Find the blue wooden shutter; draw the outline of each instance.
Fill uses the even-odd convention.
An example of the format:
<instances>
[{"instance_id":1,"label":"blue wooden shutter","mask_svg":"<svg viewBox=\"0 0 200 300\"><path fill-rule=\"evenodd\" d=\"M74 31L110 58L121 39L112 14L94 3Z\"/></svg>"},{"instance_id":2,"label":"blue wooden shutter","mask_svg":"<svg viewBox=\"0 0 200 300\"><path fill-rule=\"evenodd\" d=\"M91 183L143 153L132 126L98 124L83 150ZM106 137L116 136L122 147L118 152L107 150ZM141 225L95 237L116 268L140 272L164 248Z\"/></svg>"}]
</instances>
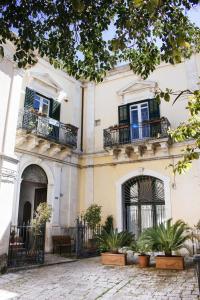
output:
<instances>
[{"instance_id":1,"label":"blue wooden shutter","mask_svg":"<svg viewBox=\"0 0 200 300\"><path fill-rule=\"evenodd\" d=\"M150 135L152 138L156 138L159 136L157 135L161 133L161 123L158 121L157 123L156 120L160 120L160 111L159 102L155 99L150 99L149 102L149 117L150 121L156 121L151 123L150 124Z\"/></svg>"},{"instance_id":2,"label":"blue wooden shutter","mask_svg":"<svg viewBox=\"0 0 200 300\"><path fill-rule=\"evenodd\" d=\"M129 106L127 105L123 105L118 107L118 111L119 125L122 124L130 124Z\"/></svg>"},{"instance_id":3,"label":"blue wooden shutter","mask_svg":"<svg viewBox=\"0 0 200 300\"><path fill-rule=\"evenodd\" d=\"M58 121L60 121L60 109L61 105L58 101L51 99L50 100L50 104L49 117Z\"/></svg>"},{"instance_id":4,"label":"blue wooden shutter","mask_svg":"<svg viewBox=\"0 0 200 300\"><path fill-rule=\"evenodd\" d=\"M35 91L27 87L26 88L25 99L24 103L24 107L25 109L29 109L33 108L33 106L35 95L36 94Z\"/></svg>"},{"instance_id":5,"label":"blue wooden shutter","mask_svg":"<svg viewBox=\"0 0 200 300\"><path fill-rule=\"evenodd\" d=\"M155 99L150 99L149 102L149 119L151 120L155 120L160 118L160 109L158 101Z\"/></svg>"},{"instance_id":6,"label":"blue wooden shutter","mask_svg":"<svg viewBox=\"0 0 200 300\"><path fill-rule=\"evenodd\" d=\"M53 99L50 99L50 104L49 117L58 121L60 121L60 110L61 104L57 101ZM60 125L56 124L58 125L52 125L52 130L50 134L53 139L58 140L59 140L59 131Z\"/></svg>"},{"instance_id":7,"label":"blue wooden shutter","mask_svg":"<svg viewBox=\"0 0 200 300\"><path fill-rule=\"evenodd\" d=\"M129 105L123 105L118 107L118 111L119 129L119 143L121 144L125 144L130 142L130 120Z\"/></svg>"}]
</instances>

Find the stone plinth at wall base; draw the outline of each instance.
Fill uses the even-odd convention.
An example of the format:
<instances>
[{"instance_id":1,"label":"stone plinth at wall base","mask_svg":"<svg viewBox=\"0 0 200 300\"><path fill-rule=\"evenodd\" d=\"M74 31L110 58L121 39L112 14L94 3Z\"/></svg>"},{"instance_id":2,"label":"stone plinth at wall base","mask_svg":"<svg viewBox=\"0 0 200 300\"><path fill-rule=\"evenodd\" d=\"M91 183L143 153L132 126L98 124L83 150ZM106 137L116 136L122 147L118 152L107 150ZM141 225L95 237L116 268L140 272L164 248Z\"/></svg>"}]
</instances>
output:
<instances>
[{"instance_id":1,"label":"stone plinth at wall base","mask_svg":"<svg viewBox=\"0 0 200 300\"><path fill-rule=\"evenodd\" d=\"M183 270L184 268L184 257L180 256L173 256L169 257L165 256L158 256L155 258L156 262L156 268L161 269L178 270Z\"/></svg>"},{"instance_id":2,"label":"stone plinth at wall base","mask_svg":"<svg viewBox=\"0 0 200 300\"><path fill-rule=\"evenodd\" d=\"M101 261L103 265L113 265L122 266L126 265L127 261L127 255L123 253L124 254L119 253L115 254L106 252L107 253L101 253Z\"/></svg>"},{"instance_id":3,"label":"stone plinth at wall base","mask_svg":"<svg viewBox=\"0 0 200 300\"><path fill-rule=\"evenodd\" d=\"M7 254L3 254L1 255L0 256L0 274L3 273L5 273L7 269Z\"/></svg>"}]
</instances>

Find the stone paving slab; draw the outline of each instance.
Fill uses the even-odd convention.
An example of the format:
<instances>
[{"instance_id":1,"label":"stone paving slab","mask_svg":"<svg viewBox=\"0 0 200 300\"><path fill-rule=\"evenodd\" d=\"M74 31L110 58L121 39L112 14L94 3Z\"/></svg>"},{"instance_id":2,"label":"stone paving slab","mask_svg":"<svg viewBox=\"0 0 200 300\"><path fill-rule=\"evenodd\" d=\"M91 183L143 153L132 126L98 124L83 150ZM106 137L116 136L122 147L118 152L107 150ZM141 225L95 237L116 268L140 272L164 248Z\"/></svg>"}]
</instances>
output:
<instances>
[{"instance_id":1,"label":"stone paving slab","mask_svg":"<svg viewBox=\"0 0 200 300\"><path fill-rule=\"evenodd\" d=\"M181 271L155 270L155 268L141 269L136 265L131 265L123 267L102 266L100 263L100 258L90 258L66 264L62 264L35 269L23 271L17 273L7 274L0 276L0 300L6 300L8 299L17 300L93 300L149 300L153 299L158 300L192 300L199 299L198 294L198 289L193 267L187 270ZM7 294L11 298L5 298Z\"/></svg>"}]
</instances>

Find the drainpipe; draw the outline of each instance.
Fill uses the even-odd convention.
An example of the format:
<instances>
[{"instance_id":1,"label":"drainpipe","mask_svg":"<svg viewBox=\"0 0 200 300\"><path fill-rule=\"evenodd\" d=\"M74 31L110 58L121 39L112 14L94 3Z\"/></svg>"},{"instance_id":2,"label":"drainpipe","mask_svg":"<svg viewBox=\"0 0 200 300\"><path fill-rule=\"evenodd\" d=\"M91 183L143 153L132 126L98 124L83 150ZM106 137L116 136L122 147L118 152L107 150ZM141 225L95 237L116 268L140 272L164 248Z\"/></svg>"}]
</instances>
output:
<instances>
[{"instance_id":1,"label":"drainpipe","mask_svg":"<svg viewBox=\"0 0 200 300\"><path fill-rule=\"evenodd\" d=\"M82 86L82 92L81 107L81 134L80 149L82 153L83 151L83 130L84 114L84 87Z\"/></svg>"}]
</instances>

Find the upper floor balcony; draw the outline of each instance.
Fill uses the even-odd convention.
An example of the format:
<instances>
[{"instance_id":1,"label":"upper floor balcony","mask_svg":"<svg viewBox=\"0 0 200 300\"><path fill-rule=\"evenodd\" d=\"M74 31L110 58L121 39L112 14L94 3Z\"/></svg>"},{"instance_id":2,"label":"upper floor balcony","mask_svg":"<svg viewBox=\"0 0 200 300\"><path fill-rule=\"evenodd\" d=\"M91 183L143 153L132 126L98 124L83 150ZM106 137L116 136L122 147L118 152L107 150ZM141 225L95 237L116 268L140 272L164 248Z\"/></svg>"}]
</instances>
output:
<instances>
[{"instance_id":1,"label":"upper floor balcony","mask_svg":"<svg viewBox=\"0 0 200 300\"><path fill-rule=\"evenodd\" d=\"M163 117L162 118L151 120L146 120L142 122L137 122L130 124L123 124L111 126L103 131L104 143L104 149L109 150L114 150L113 153L117 154L121 152L120 148L125 147L126 154L129 156L128 153L133 152L133 151L142 155L148 150L155 152L156 147L160 145L163 142L168 144L169 136L168 131L170 127L170 124L167 118Z\"/></svg>"},{"instance_id":2,"label":"upper floor balcony","mask_svg":"<svg viewBox=\"0 0 200 300\"><path fill-rule=\"evenodd\" d=\"M77 149L77 140L78 128L70 124L65 124L52 118L46 116L46 115L33 110L34 109L25 109L19 112L18 121L18 127L16 143L17 147L22 146L26 150L31 150L35 149L38 152L42 154L45 152L50 155L54 155L56 153L66 152L67 148L73 149Z\"/></svg>"}]
</instances>

